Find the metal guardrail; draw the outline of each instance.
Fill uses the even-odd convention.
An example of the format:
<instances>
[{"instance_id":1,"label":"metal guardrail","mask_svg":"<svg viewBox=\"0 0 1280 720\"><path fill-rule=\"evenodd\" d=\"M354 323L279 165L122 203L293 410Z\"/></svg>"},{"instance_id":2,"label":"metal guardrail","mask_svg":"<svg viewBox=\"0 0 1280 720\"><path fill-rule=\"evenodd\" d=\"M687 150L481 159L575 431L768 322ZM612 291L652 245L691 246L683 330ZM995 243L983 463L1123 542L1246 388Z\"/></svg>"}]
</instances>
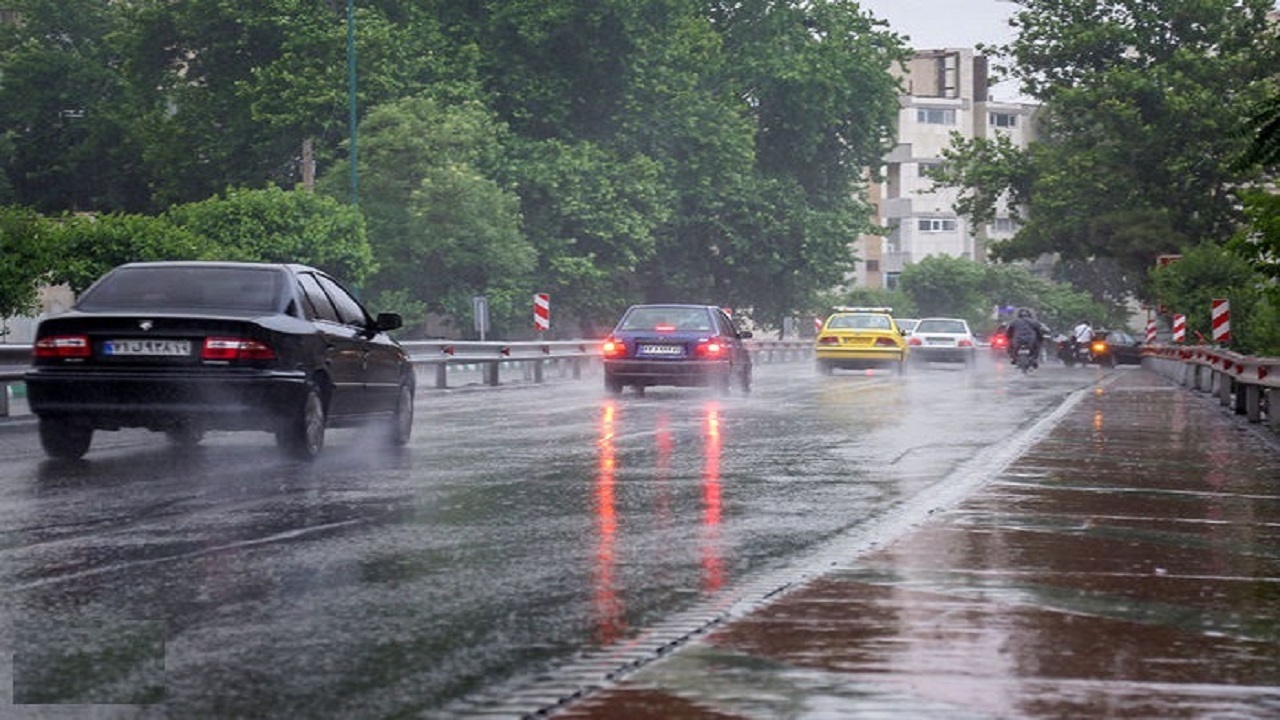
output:
<instances>
[{"instance_id":1,"label":"metal guardrail","mask_svg":"<svg viewBox=\"0 0 1280 720\"><path fill-rule=\"evenodd\" d=\"M478 371L485 386L501 385L503 373L517 368L524 375L524 379L536 383L544 383L548 370L576 380L600 361L600 340L494 342L430 340L426 341L406 341L402 343L419 374L419 379L438 389L450 388L450 375L459 371ZM0 417L9 415L8 386L20 384L29 364L31 345L0 345ZM752 340L747 343L751 350L754 362L763 363L795 362L812 359L813 341L786 341Z\"/></svg>"},{"instance_id":2,"label":"metal guardrail","mask_svg":"<svg viewBox=\"0 0 1280 720\"><path fill-rule=\"evenodd\" d=\"M1267 420L1272 427L1280 429L1280 408L1275 407L1276 389L1280 387L1280 358L1247 356L1224 349L1208 346L1175 346L1155 345L1146 347L1143 352L1143 366L1194 390L1215 395L1222 406L1229 407L1237 414L1246 416L1247 421L1257 423Z\"/></svg>"}]
</instances>

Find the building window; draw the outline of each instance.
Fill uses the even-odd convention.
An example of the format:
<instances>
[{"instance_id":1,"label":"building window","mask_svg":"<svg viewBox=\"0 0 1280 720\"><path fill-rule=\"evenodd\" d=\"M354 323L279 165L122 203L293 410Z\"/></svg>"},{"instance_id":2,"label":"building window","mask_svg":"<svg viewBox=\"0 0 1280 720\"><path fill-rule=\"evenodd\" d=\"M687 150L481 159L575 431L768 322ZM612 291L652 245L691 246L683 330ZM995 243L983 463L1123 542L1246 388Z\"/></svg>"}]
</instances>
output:
<instances>
[{"instance_id":1,"label":"building window","mask_svg":"<svg viewBox=\"0 0 1280 720\"><path fill-rule=\"evenodd\" d=\"M1018 223L1015 218L1003 217L997 217L992 226L993 231L999 233L1013 233L1017 231L1018 227Z\"/></svg>"},{"instance_id":2,"label":"building window","mask_svg":"<svg viewBox=\"0 0 1280 720\"><path fill-rule=\"evenodd\" d=\"M922 232L954 232L957 228L957 220L948 218L922 218L918 220L918 230Z\"/></svg>"},{"instance_id":3,"label":"building window","mask_svg":"<svg viewBox=\"0 0 1280 720\"><path fill-rule=\"evenodd\" d=\"M1011 113L1003 113L993 112L989 114L989 124L994 127L1001 128L1013 128L1017 127L1018 115Z\"/></svg>"},{"instance_id":4,"label":"building window","mask_svg":"<svg viewBox=\"0 0 1280 720\"><path fill-rule=\"evenodd\" d=\"M880 263L878 259L868 259L866 262L866 271L871 272L878 272L880 269Z\"/></svg>"},{"instance_id":5,"label":"building window","mask_svg":"<svg viewBox=\"0 0 1280 720\"><path fill-rule=\"evenodd\" d=\"M943 163L941 162L926 161L918 163L918 176L921 177L930 178L935 177L937 172L943 168Z\"/></svg>"},{"instance_id":6,"label":"building window","mask_svg":"<svg viewBox=\"0 0 1280 720\"><path fill-rule=\"evenodd\" d=\"M924 124L956 125L956 111L952 109L924 108L917 108L917 122Z\"/></svg>"},{"instance_id":7,"label":"building window","mask_svg":"<svg viewBox=\"0 0 1280 720\"><path fill-rule=\"evenodd\" d=\"M900 272L886 272L884 276L884 287L887 289L892 290L897 288L899 284Z\"/></svg>"}]
</instances>

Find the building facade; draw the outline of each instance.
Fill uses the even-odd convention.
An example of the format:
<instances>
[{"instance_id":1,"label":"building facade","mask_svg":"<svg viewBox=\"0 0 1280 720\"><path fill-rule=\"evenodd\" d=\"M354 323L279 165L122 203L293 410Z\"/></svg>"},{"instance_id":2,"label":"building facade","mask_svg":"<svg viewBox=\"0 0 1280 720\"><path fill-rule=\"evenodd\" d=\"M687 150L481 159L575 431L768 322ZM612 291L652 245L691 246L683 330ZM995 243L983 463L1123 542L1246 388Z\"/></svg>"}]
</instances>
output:
<instances>
[{"instance_id":1,"label":"building facade","mask_svg":"<svg viewBox=\"0 0 1280 720\"><path fill-rule=\"evenodd\" d=\"M986 58L966 49L919 50L907 66L898 125L898 143L881 168L882 181L869 186L877 224L890 229L888 236L866 235L858 241L857 286L893 289L903 268L930 255L947 255L985 262L989 240L1012 237L1017 225L1008 207L1000 206L994 225L974 228L954 211L957 190L934 187L930 174L943 163L942 151L951 145L953 132L969 139L1005 135L1021 148L1033 139L1035 104L997 101L990 97Z\"/></svg>"}]
</instances>

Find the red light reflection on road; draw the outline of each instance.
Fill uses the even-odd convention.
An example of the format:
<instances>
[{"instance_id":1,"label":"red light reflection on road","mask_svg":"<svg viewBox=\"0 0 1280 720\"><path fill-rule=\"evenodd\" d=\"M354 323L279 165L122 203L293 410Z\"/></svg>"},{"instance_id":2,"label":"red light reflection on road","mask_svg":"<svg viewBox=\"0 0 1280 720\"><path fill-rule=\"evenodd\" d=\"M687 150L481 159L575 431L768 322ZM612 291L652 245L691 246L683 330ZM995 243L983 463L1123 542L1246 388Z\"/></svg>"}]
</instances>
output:
<instances>
[{"instance_id":1,"label":"red light reflection on road","mask_svg":"<svg viewBox=\"0 0 1280 720\"><path fill-rule=\"evenodd\" d=\"M702 591L709 592L720 589L724 583L724 572L719 533L722 512L720 466L722 444L719 408L716 403L709 403L706 408L703 431L704 437L704 462L701 480L703 503L703 512L701 536Z\"/></svg>"},{"instance_id":2,"label":"red light reflection on road","mask_svg":"<svg viewBox=\"0 0 1280 720\"><path fill-rule=\"evenodd\" d=\"M609 401L604 404L600 421L598 470L595 489L598 538L593 587L593 610L596 628L596 640L603 645L614 642L625 630L622 599L617 595L614 571L616 563L615 550L617 523L615 500L615 478L616 464L614 443L617 406L615 402Z\"/></svg>"}]
</instances>

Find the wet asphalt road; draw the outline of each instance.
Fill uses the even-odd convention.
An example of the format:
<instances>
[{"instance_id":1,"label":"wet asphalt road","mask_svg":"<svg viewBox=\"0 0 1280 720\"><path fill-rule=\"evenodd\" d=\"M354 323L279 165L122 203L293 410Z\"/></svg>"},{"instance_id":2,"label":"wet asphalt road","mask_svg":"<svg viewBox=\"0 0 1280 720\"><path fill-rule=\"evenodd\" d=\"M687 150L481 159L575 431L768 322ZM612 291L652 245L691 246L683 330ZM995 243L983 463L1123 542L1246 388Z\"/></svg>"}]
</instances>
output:
<instances>
[{"instance_id":1,"label":"wet asphalt road","mask_svg":"<svg viewBox=\"0 0 1280 720\"><path fill-rule=\"evenodd\" d=\"M1047 367L1027 377L991 362L970 372L943 366L915 369L905 375L852 373L820 378L807 364L760 366L753 395L722 397L697 389L661 389L609 399L596 378L529 386L422 392L411 446L391 453L354 431L333 431L322 460L309 466L283 460L265 433L214 434L194 451L168 447L162 437L141 432L99 433L84 463L46 462L31 428L0 428L0 642L14 650L0 680L0 705L15 717L364 718L461 716L503 692L591 653L622 646L643 629L733 602L743 586L817 561L820 547L850 535L877 533L902 508L925 508L961 470L973 476L972 460L1016 437L1071 396L1117 369ZM533 697L529 712L550 698Z\"/></svg>"}]
</instances>

